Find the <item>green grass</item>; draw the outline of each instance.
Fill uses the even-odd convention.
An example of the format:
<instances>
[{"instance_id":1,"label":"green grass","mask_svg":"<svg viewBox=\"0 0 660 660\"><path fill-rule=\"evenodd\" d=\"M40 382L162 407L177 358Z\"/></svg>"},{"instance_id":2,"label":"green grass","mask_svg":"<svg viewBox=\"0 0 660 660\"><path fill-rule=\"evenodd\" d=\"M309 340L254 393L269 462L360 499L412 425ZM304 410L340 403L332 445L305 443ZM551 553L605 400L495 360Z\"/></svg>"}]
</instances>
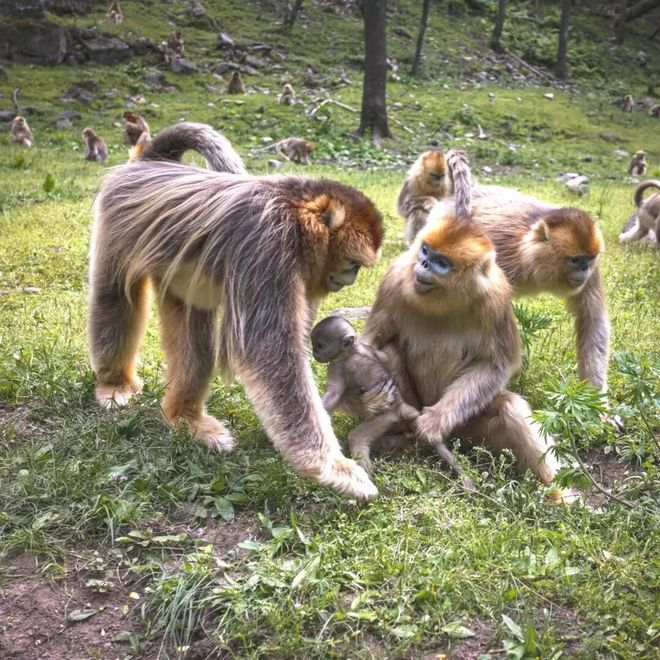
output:
<instances>
[{"instance_id":1,"label":"green grass","mask_svg":"<svg viewBox=\"0 0 660 660\"><path fill-rule=\"evenodd\" d=\"M403 63L399 80L390 80L388 95L395 139L381 151L351 138L358 115L330 106L321 125L306 114L323 96L299 83L308 64L332 80L343 66L353 85L332 90L332 97L359 108L361 74L351 59L361 53L361 25L355 18L323 13L312 3L290 38L272 29L272 14L255 3L208 1L209 12L240 41L252 37L284 49L290 57L281 71L247 78L247 84L270 89L235 99L207 92L205 85L223 86L210 72L168 77L179 93L155 93L142 82L144 72L158 62L148 58L115 67L8 67L0 88L6 102L14 86L22 86L21 103L39 110L28 117L35 132L36 147L26 152L0 140L0 586L14 583L13 560L24 554L39 557L44 576L54 580L83 573L132 586L142 597L129 616L146 624L131 646L115 645L116 653L176 655L205 640L237 657L430 657L460 648L472 658L489 648L496 657L653 657L657 650L658 542L657 404L660 270L657 252L644 244L620 248L616 237L633 210L625 163L612 156L616 148L648 150L652 176L660 176L660 134L657 122L642 113L624 114L611 102L628 90L640 97L659 69L626 66L629 56L644 48L657 63L660 46L641 37L649 29L634 24L624 49L602 48L607 21L577 16L574 60L580 95L503 79L497 84L459 89L461 82L483 68L481 59L463 60L466 53L486 54L488 15L448 19L441 7L433 10L422 79L407 76L412 43L392 36L389 51ZM611 399L627 416L627 434L619 439L601 428L582 430L580 450L604 467L603 477L635 503L632 511L612 503L558 510L543 504L543 493L531 478L518 479L509 456L494 457L482 450L459 455L482 494L467 498L431 454L424 453L376 463L375 480L382 496L369 507L358 507L295 475L271 446L240 386L215 382L208 406L213 414L229 422L239 446L230 456L215 456L161 421L163 361L155 312L140 361L145 394L123 411L103 412L95 405L86 345L87 258L92 200L105 168L83 161L79 132L90 124L109 142L111 166L127 160L118 122L128 95L145 94L145 113L155 131L181 118L209 122L227 134L255 172L266 172L269 154L255 154L264 137L306 136L318 144L315 166L306 169L286 164L283 171L335 178L364 190L384 213L387 231L382 263L362 273L356 285L328 298L320 311L370 304L390 261L406 247L394 202L407 165L430 138L469 149L477 175L485 164L496 169L492 179L561 204L576 204L598 217L608 245L602 262L616 353L629 352L627 374L613 361L610 371ZM551 380L569 384L576 374L572 324L559 300L545 296L522 301L529 315L548 320L531 340L527 368L512 384L538 409L549 408ZM191 59L208 67L219 61L213 30L191 24L178 3L125 3L126 23L103 30L163 40L169 18L182 25ZM503 42L536 64L542 63L556 15L548 9L534 32L529 12L513 11ZM83 117L70 131L55 131L53 114L69 108L59 101L71 84L96 79L100 94L117 87L123 96L76 109ZM591 176L591 194L577 201L553 180L567 169ZM407 2L393 4L393 23L415 34L418 10ZM277 106L277 91L291 79L306 106ZM81 19L55 19L88 27L101 18L102 8ZM334 420L343 439L354 421L340 414ZM466 138L480 123L490 136L487 142ZM320 388L326 371L314 364ZM54 190L44 191L47 176L54 176Z\"/></svg>"}]
</instances>

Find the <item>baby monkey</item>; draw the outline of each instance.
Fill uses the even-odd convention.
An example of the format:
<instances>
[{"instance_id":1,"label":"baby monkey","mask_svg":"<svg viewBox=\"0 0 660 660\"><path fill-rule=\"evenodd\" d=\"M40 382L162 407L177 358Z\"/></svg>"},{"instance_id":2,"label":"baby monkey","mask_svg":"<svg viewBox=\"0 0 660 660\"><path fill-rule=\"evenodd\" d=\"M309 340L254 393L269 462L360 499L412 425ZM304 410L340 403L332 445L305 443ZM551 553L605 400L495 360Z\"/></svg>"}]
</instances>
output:
<instances>
[{"instance_id":1,"label":"baby monkey","mask_svg":"<svg viewBox=\"0 0 660 660\"><path fill-rule=\"evenodd\" d=\"M372 346L356 341L357 334L351 323L341 316L330 316L319 322L312 330L311 337L314 358L320 363L329 363L326 393L322 397L324 408L330 413L338 409L355 415L363 421L348 433L349 450L366 471L371 471L370 453L374 445L395 447L414 443L411 422L421 414L412 406L404 402L395 379L389 368L388 354ZM443 443L438 453L459 477L463 472L448 448ZM473 483L466 477L463 483L468 490L475 490Z\"/></svg>"},{"instance_id":2,"label":"baby monkey","mask_svg":"<svg viewBox=\"0 0 660 660\"><path fill-rule=\"evenodd\" d=\"M405 424L419 416L419 412L403 401L394 377L389 370L387 353L356 341L357 334L351 323L341 316L330 316L317 323L311 333L314 359L322 363L329 363L327 388L322 400L325 409L330 413L339 408L357 416L364 421L348 433L350 452L366 470L371 468L370 451L372 446L379 437L398 426L401 432L409 425Z\"/></svg>"}]
</instances>

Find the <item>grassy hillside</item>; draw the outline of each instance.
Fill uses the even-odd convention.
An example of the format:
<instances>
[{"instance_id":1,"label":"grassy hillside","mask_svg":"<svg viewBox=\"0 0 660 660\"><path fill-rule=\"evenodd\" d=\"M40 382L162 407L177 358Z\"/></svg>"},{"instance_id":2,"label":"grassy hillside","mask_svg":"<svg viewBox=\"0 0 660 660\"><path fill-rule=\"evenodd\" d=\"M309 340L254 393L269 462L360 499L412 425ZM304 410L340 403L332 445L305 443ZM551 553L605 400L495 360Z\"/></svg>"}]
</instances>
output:
<instances>
[{"instance_id":1,"label":"grassy hillside","mask_svg":"<svg viewBox=\"0 0 660 660\"><path fill-rule=\"evenodd\" d=\"M559 86L548 75L537 77L510 58L494 59L487 45L495 2L483 13L449 16L445 5L433 5L421 78L407 75L415 43L392 30L416 35L419 2L390 2L389 52L399 65L388 81L388 107L395 137L380 150L353 137L360 115L328 103L312 118L309 112L327 97L358 110L361 96L362 24L350 11L327 12L343 3L305 2L303 15L288 36L279 29L273 2L205 1L208 17L194 20L179 2L122 2L126 20L119 26L105 25L102 8L79 18L50 16L55 22L158 43L178 24L198 73L188 76L171 74L155 54L112 67L92 65L37 66L2 64L0 110L10 110L14 87L35 134L35 148L23 151L0 134L0 622L0 657L65 657L424 657L655 657L657 650L658 481L660 272L657 250L647 245L618 246L618 232L633 210L625 160L614 151L646 149L652 177L660 178L660 123L643 112L624 114L616 103L627 92L642 100L660 80L660 41L647 39L655 18L631 23L625 46L614 48L607 19L581 11L573 19L569 83ZM386 243L381 264L360 274L358 284L328 298L320 311L371 305L379 281L405 245L395 202L407 166L429 142L468 148L478 178L516 187L554 202L579 205L599 219L607 244L603 267L613 331L611 399L628 424L623 437L601 425L570 420L581 455L596 478L634 503L629 510L585 488L585 506L551 509L533 479L516 475L510 456L494 457L484 450L459 455L480 492L469 498L428 452L377 462L374 477L382 496L372 505L362 508L294 475L270 444L239 384L214 383L208 408L231 426L239 447L230 457L213 455L161 421L163 362L157 322L150 323L140 364L145 393L124 411L103 412L96 407L86 345L87 258L92 202L106 168L82 160L81 129L90 124L109 142L111 166L126 162L120 117L134 95L155 132L183 118L210 123L229 136L253 172L266 172L273 152L257 152L269 139L304 136L318 144L312 168L285 163L281 171L334 178L363 190L386 216ZM532 335L527 368L512 384L538 410L576 401L573 327L560 301L547 296L521 303L545 328ZM515 4L505 27L504 46L543 72L554 55L558 9L544 2L537 18L530 3ZM222 94L227 79L211 72L227 56L216 48L217 30L227 30L238 43L264 42L283 55L246 79L247 96ZM578 200L554 180L568 170L590 176L590 194ZM284 82L293 82L302 102L291 109L275 102ZM92 105L63 101L72 85L92 88ZM154 91L144 78L159 69L178 91ZM81 114L70 129L56 130L55 117L68 109ZM355 421L338 414L333 421L342 439ZM650 57L644 69L630 63L641 49ZM309 66L320 83L305 87ZM326 370L313 364L321 388ZM481 125L489 139L475 138Z\"/></svg>"}]
</instances>

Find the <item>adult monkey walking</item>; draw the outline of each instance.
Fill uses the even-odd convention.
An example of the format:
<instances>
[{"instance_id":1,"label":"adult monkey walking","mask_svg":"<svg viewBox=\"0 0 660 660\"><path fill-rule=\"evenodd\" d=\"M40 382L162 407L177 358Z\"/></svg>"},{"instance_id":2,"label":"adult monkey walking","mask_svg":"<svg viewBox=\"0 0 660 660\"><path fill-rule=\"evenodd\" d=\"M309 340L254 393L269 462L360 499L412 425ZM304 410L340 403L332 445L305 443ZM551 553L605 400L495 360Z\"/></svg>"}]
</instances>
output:
<instances>
[{"instance_id":1,"label":"adult monkey walking","mask_svg":"<svg viewBox=\"0 0 660 660\"><path fill-rule=\"evenodd\" d=\"M378 492L362 468L343 455L317 391L307 356L308 333L317 303L328 293L353 283L361 266L371 267L378 261L382 239L382 219L372 203L357 190L335 182L297 177L256 177L245 174L244 164L228 142L207 125L181 124L161 132L146 150L142 160L123 166L106 178L95 204L95 222L91 249L89 331L92 363L97 375L96 399L103 405L124 404L142 388L136 373L137 356L146 325L150 283L157 289L167 368L168 390L162 404L168 422L183 421L197 438L216 451L231 451L235 444L227 428L206 412L205 401L216 364L224 374L238 374L271 440L299 473L346 495L370 501ZM215 167L232 173L205 170L175 163L188 148L198 149Z\"/></svg>"}]
</instances>

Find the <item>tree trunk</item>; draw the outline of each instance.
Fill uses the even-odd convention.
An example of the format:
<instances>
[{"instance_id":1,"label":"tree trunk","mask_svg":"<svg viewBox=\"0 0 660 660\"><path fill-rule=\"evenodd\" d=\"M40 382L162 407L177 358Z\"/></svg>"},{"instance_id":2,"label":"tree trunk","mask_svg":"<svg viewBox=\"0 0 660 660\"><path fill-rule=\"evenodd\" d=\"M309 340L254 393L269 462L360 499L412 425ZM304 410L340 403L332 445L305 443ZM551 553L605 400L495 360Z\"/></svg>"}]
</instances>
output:
<instances>
[{"instance_id":1,"label":"tree trunk","mask_svg":"<svg viewBox=\"0 0 660 660\"><path fill-rule=\"evenodd\" d=\"M568 36L571 7L571 0L562 0L561 24L560 27L558 53L557 59L556 74L559 79L565 79L567 76L567 65L566 60L567 54Z\"/></svg>"},{"instance_id":2,"label":"tree trunk","mask_svg":"<svg viewBox=\"0 0 660 660\"><path fill-rule=\"evenodd\" d=\"M491 48L497 52L502 52L503 50L501 43L501 39L505 18L506 0L499 0L498 5L498 10L493 31L491 37L491 43L490 41Z\"/></svg>"},{"instance_id":3,"label":"tree trunk","mask_svg":"<svg viewBox=\"0 0 660 660\"><path fill-rule=\"evenodd\" d=\"M363 0L365 54L363 91L360 126L357 133L362 135L371 129L374 141L378 145L382 138L391 137L388 125L386 101L387 60L386 37L386 14L387 4L386 0Z\"/></svg>"},{"instance_id":4,"label":"tree trunk","mask_svg":"<svg viewBox=\"0 0 660 660\"><path fill-rule=\"evenodd\" d=\"M290 31L294 25L304 0L294 0L294 4L290 7L285 23L285 30Z\"/></svg>"},{"instance_id":5,"label":"tree trunk","mask_svg":"<svg viewBox=\"0 0 660 660\"><path fill-rule=\"evenodd\" d=\"M420 62L425 32L427 28L430 0L423 0L422 15L417 39L415 55L411 71L411 75L416 76L418 75L418 70Z\"/></svg>"},{"instance_id":6,"label":"tree trunk","mask_svg":"<svg viewBox=\"0 0 660 660\"><path fill-rule=\"evenodd\" d=\"M618 15L614 22L615 42L618 45L623 45L625 38L625 17L627 10L627 0L620 0L620 7Z\"/></svg>"}]
</instances>

